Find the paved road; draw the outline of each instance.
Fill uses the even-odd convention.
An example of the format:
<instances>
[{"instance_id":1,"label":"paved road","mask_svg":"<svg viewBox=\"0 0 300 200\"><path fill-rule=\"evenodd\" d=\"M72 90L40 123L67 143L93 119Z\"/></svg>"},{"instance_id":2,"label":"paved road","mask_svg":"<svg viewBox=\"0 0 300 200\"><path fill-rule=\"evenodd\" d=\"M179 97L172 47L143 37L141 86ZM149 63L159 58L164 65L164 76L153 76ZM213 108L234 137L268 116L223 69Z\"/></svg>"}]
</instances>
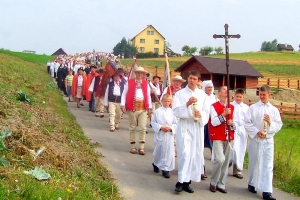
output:
<instances>
[{"instance_id":1,"label":"paved road","mask_svg":"<svg viewBox=\"0 0 300 200\"><path fill-rule=\"evenodd\" d=\"M146 143L145 147L146 155L142 156L137 154L130 154L128 123L128 117L125 113L120 125L120 129L113 132L109 131L108 113L104 118L95 117L93 113L88 111L88 107L86 101L84 106L80 108L76 108L76 103L70 102L68 105L71 112L76 117L77 121L82 128L86 136L94 142L97 142L102 146L96 149L105 157L101 160L106 164L116 180L121 193L127 200L134 200L173 199L187 200L194 199L212 199L233 200L241 199L245 200L256 199L261 199L261 193L253 194L247 191L247 177L245 177L248 173L244 170L244 179L238 179L232 176L232 169L229 169L229 174L226 188L229 193L225 194L219 192L213 193L209 191L209 179L196 183L192 183L191 187L196 191L192 194L184 192L177 194L174 191L175 185L177 181L177 168L170 173L171 179L164 179L161 174L157 174L153 172L152 164L153 140L153 130L148 127L148 133L146 137ZM274 188L273 196L280 200L298 199L291 195ZM209 158L210 158L209 151L205 150L206 173L210 176L212 168ZM67 101L66 97L63 98Z\"/></svg>"}]
</instances>

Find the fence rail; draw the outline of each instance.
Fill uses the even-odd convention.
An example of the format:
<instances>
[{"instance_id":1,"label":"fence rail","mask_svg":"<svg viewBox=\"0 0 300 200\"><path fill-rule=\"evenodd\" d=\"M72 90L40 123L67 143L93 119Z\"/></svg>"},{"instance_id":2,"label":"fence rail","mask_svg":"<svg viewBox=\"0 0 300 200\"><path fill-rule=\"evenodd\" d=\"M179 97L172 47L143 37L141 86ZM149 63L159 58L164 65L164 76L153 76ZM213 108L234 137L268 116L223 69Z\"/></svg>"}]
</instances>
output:
<instances>
[{"instance_id":1,"label":"fence rail","mask_svg":"<svg viewBox=\"0 0 300 200\"><path fill-rule=\"evenodd\" d=\"M299 89L300 89L300 80L292 79L283 79L277 78L279 79L263 78L259 78L258 81L258 86L265 85L265 84L271 86L269 87L282 88Z\"/></svg>"},{"instance_id":2,"label":"fence rail","mask_svg":"<svg viewBox=\"0 0 300 200\"><path fill-rule=\"evenodd\" d=\"M282 101L280 104L281 105L274 105L279 111L282 119L289 119L296 120L300 120L300 107L296 106L298 105L296 104L293 106L289 106L283 105ZM245 102L245 104L249 105L249 106L255 103L250 100L248 101L250 102Z\"/></svg>"}]
</instances>

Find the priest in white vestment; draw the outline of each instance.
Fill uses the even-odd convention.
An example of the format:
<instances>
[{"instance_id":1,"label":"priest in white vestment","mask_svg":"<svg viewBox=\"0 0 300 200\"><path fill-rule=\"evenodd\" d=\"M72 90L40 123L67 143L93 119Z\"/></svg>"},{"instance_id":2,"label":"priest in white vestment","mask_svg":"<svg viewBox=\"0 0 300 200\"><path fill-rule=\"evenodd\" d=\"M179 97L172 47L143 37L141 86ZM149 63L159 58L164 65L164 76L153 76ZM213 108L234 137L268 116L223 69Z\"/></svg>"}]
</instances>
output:
<instances>
[{"instance_id":1,"label":"priest in white vestment","mask_svg":"<svg viewBox=\"0 0 300 200\"><path fill-rule=\"evenodd\" d=\"M250 106L250 107L245 118L245 128L249 135L249 148L248 183L248 190L253 193L257 193L257 190L263 192L263 199L270 200L276 200L272 196L273 189L272 187L273 173L274 151L274 135L281 129L282 125L280 114L278 109L272 105L269 101L271 95L270 86L264 85L259 89L259 93L260 101Z\"/></svg>"},{"instance_id":2,"label":"priest in white vestment","mask_svg":"<svg viewBox=\"0 0 300 200\"><path fill-rule=\"evenodd\" d=\"M178 181L175 187L175 192L180 192L183 190L190 193L194 192L189 186L191 181L198 182L201 180L201 175L204 171L203 166L204 136L204 126L208 123L210 107L210 102L206 98L206 94L196 86L200 79L200 73L195 70L189 72L188 77L188 82L187 86L176 93L174 98L172 107L174 114L178 119L176 135L178 166Z\"/></svg>"}]
</instances>

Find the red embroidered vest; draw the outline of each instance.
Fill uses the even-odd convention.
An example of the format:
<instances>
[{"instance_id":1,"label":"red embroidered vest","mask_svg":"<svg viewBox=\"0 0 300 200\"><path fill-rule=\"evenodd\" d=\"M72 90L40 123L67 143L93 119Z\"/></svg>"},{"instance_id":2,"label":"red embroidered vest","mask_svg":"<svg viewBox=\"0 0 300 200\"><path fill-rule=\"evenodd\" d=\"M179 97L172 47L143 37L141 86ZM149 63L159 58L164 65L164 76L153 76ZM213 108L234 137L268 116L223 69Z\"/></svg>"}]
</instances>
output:
<instances>
[{"instance_id":1,"label":"red embroidered vest","mask_svg":"<svg viewBox=\"0 0 300 200\"><path fill-rule=\"evenodd\" d=\"M125 104L126 110L135 110L134 107L135 100L136 86L136 80L134 79L129 79L128 82L128 92L127 92ZM147 111L149 109L148 100L147 89L148 91L148 82L146 80L142 80L141 87L143 93L144 99L144 104Z\"/></svg>"},{"instance_id":2,"label":"red embroidered vest","mask_svg":"<svg viewBox=\"0 0 300 200\"><path fill-rule=\"evenodd\" d=\"M217 126L213 126L211 123L211 119L210 118L208 123L209 127L209 134L210 140L218 140L225 141L228 139L226 133L226 122L224 122ZM216 109L217 114L219 116L224 112L225 106L224 106L218 101L211 105ZM231 112L230 116L229 114L229 119L233 119L234 106L230 104ZM234 140L234 131L232 130L230 130L230 140Z\"/></svg>"}]
</instances>

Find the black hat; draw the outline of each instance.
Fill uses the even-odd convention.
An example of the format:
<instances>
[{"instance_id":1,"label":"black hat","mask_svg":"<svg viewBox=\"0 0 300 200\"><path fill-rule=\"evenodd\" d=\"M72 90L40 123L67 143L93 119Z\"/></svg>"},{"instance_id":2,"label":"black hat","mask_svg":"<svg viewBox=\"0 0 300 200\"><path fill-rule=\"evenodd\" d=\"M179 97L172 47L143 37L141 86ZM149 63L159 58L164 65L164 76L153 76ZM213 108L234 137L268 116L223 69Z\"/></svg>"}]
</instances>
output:
<instances>
[{"instance_id":1,"label":"black hat","mask_svg":"<svg viewBox=\"0 0 300 200\"><path fill-rule=\"evenodd\" d=\"M101 67L98 71L98 73L103 73L104 71Z\"/></svg>"},{"instance_id":2,"label":"black hat","mask_svg":"<svg viewBox=\"0 0 300 200\"><path fill-rule=\"evenodd\" d=\"M94 68L97 69L97 66L93 64L94 65L90 65L90 68Z\"/></svg>"},{"instance_id":3,"label":"black hat","mask_svg":"<svg viewBox=\"0 0 300 200\"><path fill-rule=\"evenodd\" d=\"M158 78L160 81L161 79L162 78L156 75L154 77L153 75L153 80L156 78Z\"/></svg>"},{"instance_id":4,"label":"black hat","mask_svg":"<svg viewBox=\"0 0 300 200\"><path fill-rule=\"evenodd\" d=\"M81 70L84 71L83 67L78 68L78 72L77 70L78 73L80 69Z\"/></svg>"}]
</instances>

